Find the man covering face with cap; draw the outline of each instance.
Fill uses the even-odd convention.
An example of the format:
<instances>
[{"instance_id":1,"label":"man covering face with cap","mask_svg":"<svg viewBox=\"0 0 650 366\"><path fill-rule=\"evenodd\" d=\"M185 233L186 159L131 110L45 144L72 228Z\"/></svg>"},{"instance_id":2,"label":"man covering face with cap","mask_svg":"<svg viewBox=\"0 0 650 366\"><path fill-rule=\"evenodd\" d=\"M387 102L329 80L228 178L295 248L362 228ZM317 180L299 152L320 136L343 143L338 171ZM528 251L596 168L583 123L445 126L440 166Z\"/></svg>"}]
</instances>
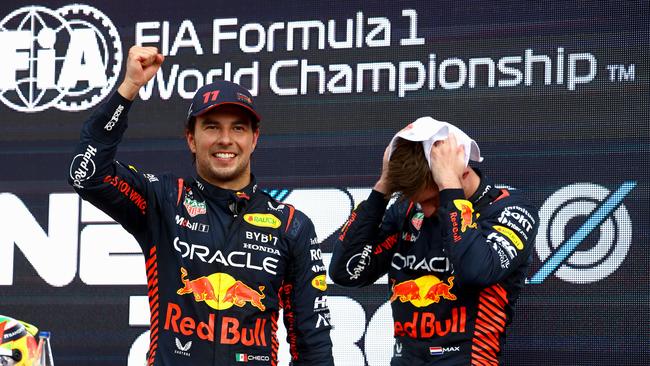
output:
<instances>
[{"instance_id":1,"label":"man covering face with cap","mask_svg":"<svg viewBox=\"0 0 650 366\"><path fill-rule=\"evenodd\" d=\"M250 167L250 158L258 142L260 117L255 109L253 98L245 88L228 81L216 81L199 88L192 101L185 124L185 137L196 164L196 176L191 178L143 173L131 166L114 160L118 145L127 127L127 113L140 88L155 75L164 60L155 47L134 47L129 50L125 78L117 92L85 122L69 171L69 182L80 195L108 214L134 236L142 248L145 258L151 316L150 344L146 365L238 365L244 362L250 365L276 365L278 361L278 313L282 307L292 365L333 365L330 335L330 315L326 302L326 287L324 266L320 257L311 254L320 252L313 224L302 212L274 200L258 188Z\"/></svg>"},{"instance_id":2,"label":"man covering face with cap","mask_svg":"<svg viewBox=\"0 0 650 366\"><path fill-rule=\"evenodd\" d=\"M356 208L340 231L330 266L330 276L338 285L359 287L372 284L384 274L388 274L396 344L390 365L499 365L507 326L512 319L514 305L523 286L530 253L538 227L538 211L515 190L496 187L480 170L468 166L469 161L482 162L482 158L477 143L455 126L424 116L410 124L396 134L385 151L381 175L369 197ZM387 207L392 193L398 193L395 203Z\"/></svg>"}]
</instances>

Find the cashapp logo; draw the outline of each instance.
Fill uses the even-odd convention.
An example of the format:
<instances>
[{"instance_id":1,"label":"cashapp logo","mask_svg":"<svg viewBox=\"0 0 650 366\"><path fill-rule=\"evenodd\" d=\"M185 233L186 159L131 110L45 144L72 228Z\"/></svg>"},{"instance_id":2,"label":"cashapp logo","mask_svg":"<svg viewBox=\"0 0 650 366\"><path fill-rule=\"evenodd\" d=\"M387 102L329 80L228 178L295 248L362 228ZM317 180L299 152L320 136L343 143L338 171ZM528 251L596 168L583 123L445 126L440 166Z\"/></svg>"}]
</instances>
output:
<instances>
[{"instance_id":1,"label":"cashapp logo","mask_svg":"<svg viewBox=\"0 0 650 366\"><path fill-rule=\"evenodd\" d=\"M622 200L633 190L637 183L633 181L626 181L613 192L600 185L589 183L577 183L562 188L549 197L540 209L540 224L535 246L536 251L543 265L529 281L533 284L540 284L551 274L569 283L582 284L592 283L604 279L616 271L625 259L630 247L632 235L632 225L629 213ZM589 241L588 237L595 238Z\"/></svg>"},{"instance_id":2,"label":"cashapp logo","mask_svg":"<svg viewBox=\"0 0 650 366\"><path fill-rule=\"evenodd\" d=\"M0 20L0 93L0 101L10 108L20 112L38 112L53 108L65 111L79 111L87 109L97 104L107 96L115 85L120 71L122 60L122 47L117 29L105 14L93 7L79 4L73 4L54 10L41 6L28 6L15 10Z\"/></svg>"}]
</instances>

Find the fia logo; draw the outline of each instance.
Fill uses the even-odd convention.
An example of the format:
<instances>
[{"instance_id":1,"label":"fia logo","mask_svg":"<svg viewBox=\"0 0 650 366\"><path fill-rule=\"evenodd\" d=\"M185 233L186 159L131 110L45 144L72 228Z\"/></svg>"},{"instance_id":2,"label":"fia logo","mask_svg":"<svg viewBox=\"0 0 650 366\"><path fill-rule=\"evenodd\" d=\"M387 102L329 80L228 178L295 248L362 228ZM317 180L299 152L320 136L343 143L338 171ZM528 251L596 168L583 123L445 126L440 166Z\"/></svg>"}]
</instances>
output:
<instances>
[{"instance_id":1,"label":"fia logo","mask_svg":"<svg viewBox=\"0 0 650 366\"><path fill-rule=\"evenodd\" d=\"M0 100L9 107L20 112L40 112L53 107L65 111L79 111L87 109L97 104L107 96L115 85L120 72L122 60L122 48L119 34L115 26L105 14L93 7L87 5L73 4L54 10L41 6L28 6L17 9L0 20L0 52L3 56L0 60Z\"/></svg>"}]
</instances>

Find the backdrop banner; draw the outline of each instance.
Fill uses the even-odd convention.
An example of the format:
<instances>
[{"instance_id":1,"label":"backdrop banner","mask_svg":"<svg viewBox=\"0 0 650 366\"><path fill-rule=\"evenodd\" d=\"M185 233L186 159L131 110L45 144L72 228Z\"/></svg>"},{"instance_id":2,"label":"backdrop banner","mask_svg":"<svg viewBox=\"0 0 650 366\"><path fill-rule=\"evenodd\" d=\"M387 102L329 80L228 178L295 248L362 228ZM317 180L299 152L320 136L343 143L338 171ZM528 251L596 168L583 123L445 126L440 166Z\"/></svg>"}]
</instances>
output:
<instances>
[{"instance_id":1,"label":"backdrop banner","mask_svg":"<svg viewBox=\"0 0 650 366\"><path fill-rule=\"evenodd\" d=\"M379 175L383 151L395 132L422 115L453 123L477 141L486 160L478 165L495 182L524 191L540 211L540 225L526 285L518 302L504 352L506 365L645 365L650 355L649 207L650 199L650 92L649 88L650 6L647 1L574 2L486 1L235 1L94 1L85 3L4 0L0 5L0 226L0 314L24 320L52 333L51 343L56 365L142 365L148 345L149 312L143 256L134 238L94 206L81 200L65 182L82 122L113 93L122 78L128 50L134 44L158 47L167 58L156 76L142 89L129 114L130 125L117 157L152 175L171 171L182 176L194 175L193 161L183 136L183 125L192 96L199 87L215 79L235 80L253 92L262 119L260 140L253 157L253 171L265 191L305 212L314 222L327 265L337 233L355 206L366 198ZM328 282L336 365L387 366L394 351L387 279L362 289L346 289ZM281 364L288 364L287 345L283 341Z\"/></svg>"}]
</instances>

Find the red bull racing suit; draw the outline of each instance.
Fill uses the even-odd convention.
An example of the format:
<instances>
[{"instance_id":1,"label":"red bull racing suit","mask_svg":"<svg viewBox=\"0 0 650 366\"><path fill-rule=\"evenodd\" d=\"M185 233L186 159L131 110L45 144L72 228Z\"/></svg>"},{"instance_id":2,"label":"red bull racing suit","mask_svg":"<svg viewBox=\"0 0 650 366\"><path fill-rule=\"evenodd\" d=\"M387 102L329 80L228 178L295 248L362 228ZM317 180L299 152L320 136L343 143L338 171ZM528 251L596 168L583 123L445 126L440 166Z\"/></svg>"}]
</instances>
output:
<instances>
[{"instance_id":1,"label":"red bull racing suit","mask_svg":"<svg viewBox=\"0 0 650 366\"><path fill-rule=\"evenodd\" d=\"M326 304L325 270L313 224L306 215L289 205L278 202L256 187L254 176L250 185L238 192L215 187L200 178L183 179L169 174L159 175L145 174L114 160L118 144L127 126L127 112L132 102L115 93L107 103L97 110L83 126L80 141L71 164L69 181L81 196L107 213L135 237L142 248L145 258L151 316L150 344L147 365L238 365L242 362L252 365L276 365L279 345L276 335L279 310L281 306L293 365L333 365L330 335L330 314Z\"/></svg>"},{"instance_id":2,"label":"red bull racing suit","mask_svg":"<svg viewBox=\"0 0 650 366\"><path fill-rule=\"evenodd\" d=\"M387 209L387 202L381 193L374 191L351 215L339 233L330 266L330 275L336 284L359 287L372 284L384 274L388 275L396 343L391 365L498 365L505 338L505 329L511 320L514 306L525 280L525 274L538 225L538 212L515 190L497 189L476 169L482 180L476 194L466 200L462 189L448 189L440 191L440 206L436 214L426 219L417 204L399 199Z\"/></svg>"}]
</instances>

